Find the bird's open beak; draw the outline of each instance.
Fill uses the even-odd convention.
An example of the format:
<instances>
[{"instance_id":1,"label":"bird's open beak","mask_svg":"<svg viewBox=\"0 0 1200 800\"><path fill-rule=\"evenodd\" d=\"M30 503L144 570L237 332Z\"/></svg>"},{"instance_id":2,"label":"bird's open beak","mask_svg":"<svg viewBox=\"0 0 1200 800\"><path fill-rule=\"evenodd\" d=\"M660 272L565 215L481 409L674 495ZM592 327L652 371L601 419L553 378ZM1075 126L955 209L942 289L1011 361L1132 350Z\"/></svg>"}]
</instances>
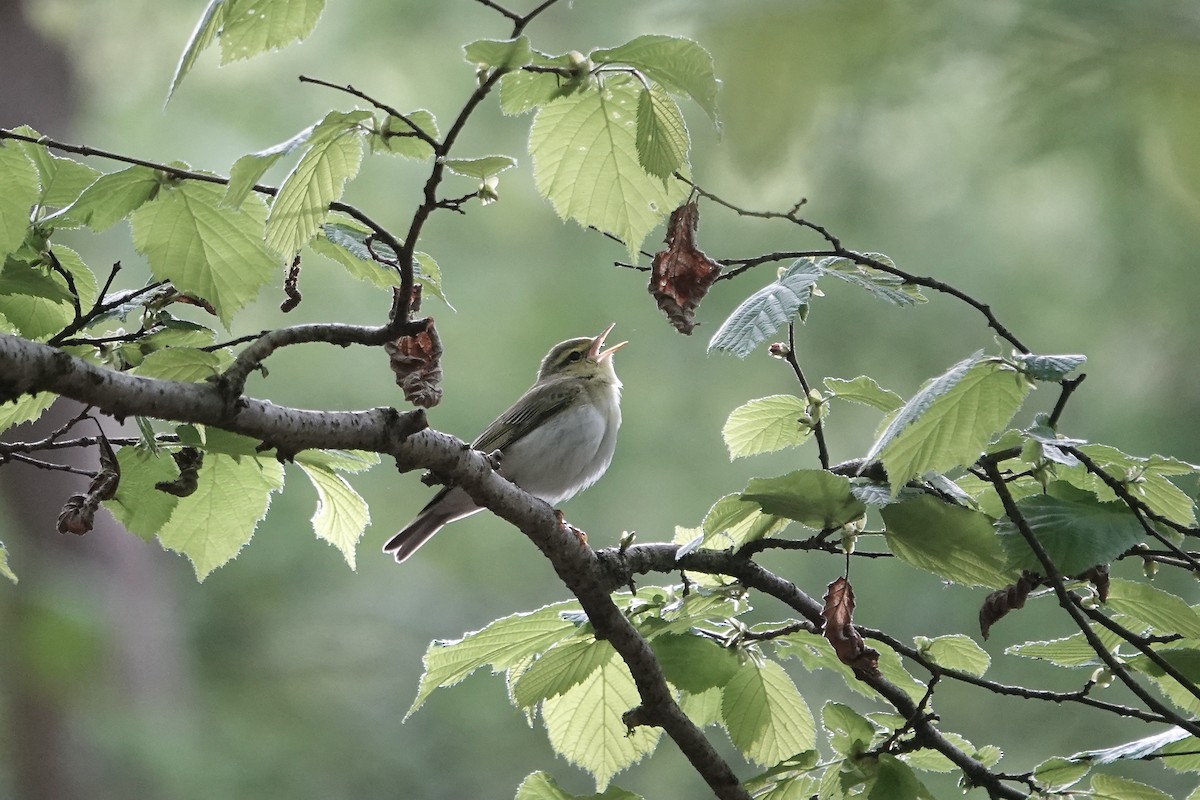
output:
<instances>
[{"instance_id":1,"label":"bird's open beak","mask_svg":"<svg viewBox=\"0 0 1200 800\"><path fill-rule=\"evenodd\" d=\"M588 358L598 362L602 362L610 357L620 348L629 343L625 341L610 346L602 352L604 345L605 338L615 327L615 321L593 340L587 354Z\"/></svg>"}]
</instances>

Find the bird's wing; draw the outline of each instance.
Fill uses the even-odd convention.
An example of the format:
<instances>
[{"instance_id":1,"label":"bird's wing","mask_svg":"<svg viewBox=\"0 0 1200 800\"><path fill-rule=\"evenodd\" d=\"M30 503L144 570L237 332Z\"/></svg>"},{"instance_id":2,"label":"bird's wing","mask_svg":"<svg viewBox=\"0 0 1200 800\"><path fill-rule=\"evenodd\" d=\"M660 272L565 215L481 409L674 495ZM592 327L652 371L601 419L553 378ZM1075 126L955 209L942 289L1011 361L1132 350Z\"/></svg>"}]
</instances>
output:
<instances>
[{"instance_id":1,"label":"bird's wing","mask_svg":"<svg viewBox=\"0 0 1200 800\"><path fill-rule=\"evenodd\" d=\"M486 453L497 449L502 451L512 443L563 411L581 388L575 380L565 381L552 381L532 387L524 396L489 425L472 444L472 448Z\"/></svg>"}]
</instances>

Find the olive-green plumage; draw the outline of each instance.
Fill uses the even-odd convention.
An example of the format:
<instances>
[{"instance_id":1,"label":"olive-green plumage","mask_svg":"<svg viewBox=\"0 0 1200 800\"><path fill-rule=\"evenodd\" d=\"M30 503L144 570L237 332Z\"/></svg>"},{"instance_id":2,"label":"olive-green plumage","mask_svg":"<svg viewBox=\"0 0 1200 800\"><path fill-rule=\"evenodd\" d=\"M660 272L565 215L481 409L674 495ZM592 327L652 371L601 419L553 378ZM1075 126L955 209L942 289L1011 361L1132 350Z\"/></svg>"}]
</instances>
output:
<instances>
[{"instance_id":1,"label":"olive-green plumage","mask_svg":"<svg viewBox=\"0 0 1200 800\"><path fill-rule=\"evenodd\" d=\"M501 474L550 505L565 501L598 480L610 464L621 419L619 404L621 384L614 370L612 356L626 341L602 350L605 338L615 326L615 322L598 336L571 339L555 345L542 360L535 382L521 398L489 425L472 444L472 448L486 453L501 451ZM481 510L463 489L449 485L440 491L412 522L392 538L383 549L403 562L445 525Z\"/></svg>"}]
</instances>

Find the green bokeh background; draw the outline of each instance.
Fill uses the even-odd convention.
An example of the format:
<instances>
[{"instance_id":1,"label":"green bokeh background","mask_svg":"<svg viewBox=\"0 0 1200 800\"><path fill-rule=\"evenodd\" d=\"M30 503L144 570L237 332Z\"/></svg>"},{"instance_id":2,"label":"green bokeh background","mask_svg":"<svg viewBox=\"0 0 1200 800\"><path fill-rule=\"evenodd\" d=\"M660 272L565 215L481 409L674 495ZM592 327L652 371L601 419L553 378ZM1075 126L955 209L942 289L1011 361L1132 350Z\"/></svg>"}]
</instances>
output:
<instances>
[{"instance_id":1,"label":"green bokeh background","mask_svg":"<svg viewBox=\"0 0 1200 800\"><path fill-rule=\"evenodd\" d=\"M1200 9L1187 0L996 0L986 3L826 0L773 2L581 0L555 7L529 30L534 46L549 53L616 45L644 32L690 35L712 51L722 83L720 134L692 107L693 173L701 185L747 208L785 210L805 197L804 213L855 249L882 251L910 272L937 277L983 301L1035 352L1088 354L1087 379L1064 418L1064 432L1145 455L1156 451L1200 463L1193 307L1200 288ZM246 551L199 586L185 560L114 530L60 542L53 521L73 482L37 474L34 517L0 494L0 531L22 583L0 587L0 795L91 798L328 797L507 798L527 772L548 768L572 791L591 792L589 780L551 753L543 732L507 704L503 681L479 675L437 695L405 724L426 644L565 597L546 562L518 532L483 514L459 523L399 568L377 548L422 505L431 490L386 464L353 481L373 510L354 573L308 526L316 495L297 469ZM564 510L600 547L635 529L641 542L670 539L677 525L696 526L713 500L758 477L816 464L815 447L729 464L719 433L728 411L752 397L797 390L788 369L761 353L744 361L704 352L706 339L737 302L773 277L770 265L715 288L699 310L696 336L675 334L645 292L646 275L614 266L624 248L557 217L535 193L524 146L530 117L503 118L492 99L480 108L460 143L459 155L515 154L521 167L503 174L499 204L436 215L419 247L437 257L455 313L427 298L445 345L445 402L430 414L433 426L468 439L527 387L548 345L617 322L626 425L609 475ZM194 0L39 0L23 4L31 28L65 61L69 93L34 96L45 73L19 60L4 77L17 91L2 124L30 122L56 138L224 173L238 156L283 141L351 98L295 80L300 73L353 85L403 109L429 107L444 129L475 84L459 46L480 37L504 38L510 26L477 2L332 2L308 42L221 69L209 51L164 108L170 73L205 3ZM877 304L843 285L827 285L798 336L798 355L810 378L870 375L902 395L980 347L1004 353L976 312L944 295L907 311ZM936 696L946 727L1007 751L1006 771L1026 771L1048 754L1103 746L1155 732L1086 711L983 697L944 684ZM280 351L246 391L281 404L346 409L403 404L381 352L311 346ZM972 631L982 593L947 587L898 563L855 562L856 620L902 637ZM278 290L267 289L231 334L302 321L379 322L389 298L314 259L304 267L300 309L283 319ZM699 244L717 258L817 247L818 239L784 223L739 218L703 204ZM370 156L346 199L402 233L427 166ZM692 798L707 792L667 742L651 760L615 781L650 798ZM65 238L99 273L118 258L135 284L148 273L122 226L102 236ZM986 648L997 659L1009 643L1070 633L1045 602L997 625ZM836 461L864 453L878 420L872 412L838 409L828 431ZM817 597L842 568L839 559L792 553L765 561ZM997 660L992 678L1071 688L1082 679ZM825 677L792 672L815 711L829 696L877 711ZM1056 395L1042 388L1017 420L1051 407ZM757 617L777 620L786 610L764 600ZM0 488L12 489L19 465L4 466ZM1157 767L1135 766L1128 774L1158 781ZM43 124L22 108L59 108ZM1197 601L1192 583L1163 584ZM448 193L474 189L467 179L452 179Z\"/></svg>"}]
</instances>

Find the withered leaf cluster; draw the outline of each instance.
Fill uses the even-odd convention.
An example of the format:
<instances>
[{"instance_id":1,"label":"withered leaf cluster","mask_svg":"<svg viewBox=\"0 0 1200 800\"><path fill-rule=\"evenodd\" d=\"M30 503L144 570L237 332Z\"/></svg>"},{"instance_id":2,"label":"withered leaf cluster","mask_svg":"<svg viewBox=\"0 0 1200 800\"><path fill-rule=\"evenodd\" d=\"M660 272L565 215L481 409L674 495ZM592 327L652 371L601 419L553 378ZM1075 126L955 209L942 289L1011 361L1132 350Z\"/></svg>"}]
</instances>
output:
<instances>
[{"instance_id":1,"label":"withered leaf cluster","mask_svg":"<svg viewBox=\"0 0 1200 800\"><path fill-rule=\"evenodd\" d=\"M721 266L697 247L695 237L699 217L696 202L689 202L673 211L668 222L666 240L667 247L653 257L650 282L648 289L671 323L682 333L690 335L695 327L694 312L712 284L720 276Z\"/></svg>"},{"instance_id":2,"label":"withered leaf cluster","mask_svg":"<svg viewBox=\"0 0 1200 800\"><path fill-rule=\"evenodd\" d=\"M862 635L854 628L852 617L855 603L852 586L846 578L840 577L828 585L822 617L825 621L823 632L841 662L851 667L858 677L878 675L879 652L865 645Z\"/></svg>"},{"instance_id":3,"label":"withered leaf cluster","mask_svg":"<svg viewBox=\"0 0 1200 800\"><path fill-rule=\"evenodd\" d=\"M385 343L384 348L388 355L391 368L396 376L396 382L401 388L407 401L419 407L429 408L439 404L443 393L441 386L442 372L440 361L443 349L432 318L426 318L424 329L412 335L403 336L391 342Z\"/></svg>"}]
</instances>

